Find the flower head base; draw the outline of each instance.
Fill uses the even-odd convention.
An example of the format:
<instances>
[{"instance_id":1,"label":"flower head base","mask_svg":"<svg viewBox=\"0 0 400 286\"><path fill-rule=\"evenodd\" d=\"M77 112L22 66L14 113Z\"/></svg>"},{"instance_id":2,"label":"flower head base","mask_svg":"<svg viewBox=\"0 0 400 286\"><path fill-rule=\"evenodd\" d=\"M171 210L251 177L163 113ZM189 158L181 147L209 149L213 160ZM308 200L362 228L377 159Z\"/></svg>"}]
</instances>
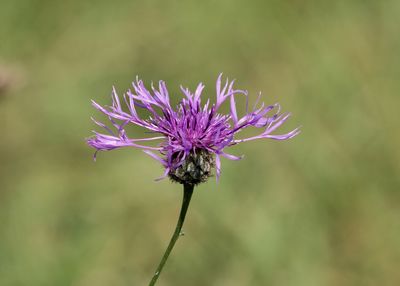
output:
<instances>
[{"instance_id":1,"label":"flower head base","mask_svg":"<svg viewBox=\"0 0 400 286\"><path fill-rule=\"evenodd\" d=\"M233 88L234 81L221 84L221 74L216 81L216 102L212 105L209 100L201 106L201 94L204 86L201 82L193 93L181 87L184 97L175 110L171 107L168 91L164 82L160 80L158 89L152 86L152 92L147 89L141 80L137 79L133 84L133 90L128 90L123 96L126 107L126 111L122 109L120 99L115 90L112 91L112 106L105 108L93 101L93 106L107 116L114 127L114 131L104 124L92 119L96 124L106 130L108 134L102 134L94 131L95 136L87 140L88 144L99 151L110 150L122 147L134 147L142 149L145 153L157 160L165 167L164 177L168 176L173 180L180 183L194 185L206 181L211 174L211 170L215 165L217 178L220 176L221 169L220 156L233 160L239 160L239 157L225 153L224 148L240 143L257 139L267 138L278 140L284 140L294 137L300 132L298 128L281 135L275 135L271 134L289 118L289 113L280 113L280 108L278 104L266 106L262 103L258 105L258 100L253 109L249 111L246 105L246 115L239 117L236 110L235 95L245 96L247 101L247 91L239 90ZM162 136L134 139L127 137L124 127L128 124L133 124L144 128L153 133L158 133ZM262 128L262 132L256 136L240 139L234 138L240 131L249 127ZM221 105L229 101L230 109L230 114L222 114L218 112ZM151 115L146 119L142 119L137 112L137 108L146 110ZM143 144L150 141L160 141L156 147L148 146ZM160 156L151 151L157 151L162 155Z\"/></svg>"},{"instance_id":2,"label":"flower head base","mask_svg":"<svg viewBox=\"0 0 400 286\"><path fill-rule=\"evenodd\" d=\"M184 184L196 185L200 183L206 182L211 175L212 168L215 164L215 160L213 156L208 150L201 149L196 152L190 153L182 163L175 168L169 171L169 175L170 179L174 181L179 183Z\"/></svg>"}]
</instances>

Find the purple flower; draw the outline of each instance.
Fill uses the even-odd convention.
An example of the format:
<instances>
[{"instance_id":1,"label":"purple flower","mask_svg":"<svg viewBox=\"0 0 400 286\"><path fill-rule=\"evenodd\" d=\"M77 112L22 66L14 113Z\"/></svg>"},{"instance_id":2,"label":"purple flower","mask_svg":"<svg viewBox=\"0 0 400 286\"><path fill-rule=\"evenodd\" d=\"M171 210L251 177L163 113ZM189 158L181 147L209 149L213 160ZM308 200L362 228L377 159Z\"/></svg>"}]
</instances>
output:
<instances>
[{"instance_id":1,"label":"purple flower","mask_svg":"<svg viewBox=\"0 0 400 286\"><path fill-rule=\"evenodd\" d=\"M112 91L112 106L104 107L92 101L94 107L98 110L107 115L115 131L105 125L93 119L96 124L106 130L108 134L104 134L94 131L95 135L87 140L88 144L99 151L116 149L122 147L137 147L161 163L165 168L165 173L161 178L168 176L175 181L194 185L207 180L211 173L212 166L216 168L217 179L220 175L221 169L220 156L233 160L238 160L242 158L224 152L226 148L243 142L265 138L280 140L285 140L293 137L300 133L298 128L281 135L271 134L289 118L290 113L280 113L279 103L265 107L264 103L258 104L259 98L253 108L249 110L247 102L247 91L232 88L235 81L221 83L222 73L218 78L216 84L216 102L211 104L209 98L202 106L201 101L201 94L204 86L201 82L193 93L186 88L181 87L184 97L177 106L175 110L171 107L168 91L165 82L160 81L157 89L153 85L149 91L138 78L132 84L134 90L128 90L122 97L127 108L123 109L115 88ZM159 136L135 139L128 137L124 129L127 124L134 124L142 127L153 133L158 133ZM262 129L259 135L246 138L235 138L242 129L253 127ZM236 109L235 96L244 96L246 100L246 115L239 117ZM220 106L226 102L231 106L229 114L219 114ZM145 120L138 115L138 109L143 109L150 114ZM144 145L150 141L158 141L157 147ZM159 154L152 152L156 150Z\"/></svg>"}]
</instances>

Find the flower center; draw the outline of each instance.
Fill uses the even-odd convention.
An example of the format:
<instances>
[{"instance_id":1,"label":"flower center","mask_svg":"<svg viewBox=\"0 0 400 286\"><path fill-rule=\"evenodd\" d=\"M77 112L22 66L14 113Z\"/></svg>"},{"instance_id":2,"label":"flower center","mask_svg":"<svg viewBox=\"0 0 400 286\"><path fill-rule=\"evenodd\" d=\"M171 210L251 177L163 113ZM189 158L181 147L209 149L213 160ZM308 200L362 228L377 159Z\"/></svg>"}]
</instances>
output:
<instances>
[{"instance_id":1,"label":"flower center","mask_svg":"<svg viewBox=\"0 0 400 286\"><path fill-rule=\"evenodd\" d=\"M183 184L196 185L200 183L206 182L211 175L211 171L215 164L214 158L211 153L205 150L201 149L191 153L188 155L180 166L170 171L169 176L171 180Z\"/></svg>"}]
</instances>

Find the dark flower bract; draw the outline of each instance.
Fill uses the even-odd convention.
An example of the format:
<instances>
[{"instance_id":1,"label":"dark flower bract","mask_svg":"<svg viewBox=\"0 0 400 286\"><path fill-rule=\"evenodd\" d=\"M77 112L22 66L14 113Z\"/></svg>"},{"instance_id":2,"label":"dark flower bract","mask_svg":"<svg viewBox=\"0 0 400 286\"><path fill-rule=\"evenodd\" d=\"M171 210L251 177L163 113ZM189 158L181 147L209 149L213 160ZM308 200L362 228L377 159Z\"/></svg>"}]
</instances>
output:
<instances>
[{"instance_id":1,"label":"dark flower bract","mask_svg":"<svg viewBox=\"0 0 400 286\"><path fill-rule=\"evenodd\" d=\"M298 128L284 134L279 135L271 134L289 118L290 113L281 113L279 104L266 106L257 102L250 111L247 105L247 91L233 88L234 81L221 83L222 73L218 78L216 84L216 102L211 104L209 98L202 106L201 97L204 86L201 82L193 93L186 88L181 87L184 97L174 110L171 106L168 92L165 82L160 81L157 89L152 86L150 90L146 88L141 80L137 79L132 83L133 89L126 92L123 97L126 108L122 108L121 101L114 87L112 93L112 106L104 107L93 101L93 106L107 116L114 127L115 131L104 124L93 119L96 124L106 130L107 135L94 131L95 135L87 140L88 144L99 151L116 149L122 147L137 147L161 163L165 168L164 177L168 176L179 183L197 184L206 181L210 175L212 166L216 168L217 179L220 175L221 169L220 156L237 161L240 157L225 153L225 148L240 143L257 139L267 138L278 140L284 140L294 137L300 132ZM143 127L152 133L157 133L161 136L135 139L128 137L124 128L128 123ZM235 100L236 96L246 96L246 115L238 117ZM253 127L262 129L259 135L246 138L235 138L242 129ZM219 112L221 105L227 102L231 108L229 114L223 114ZM149 112L149 117L144 119L139 116L138 109L143 109ZM157 139L160 143L155 147L144 144Z\"/></svg>"}]
</instances>

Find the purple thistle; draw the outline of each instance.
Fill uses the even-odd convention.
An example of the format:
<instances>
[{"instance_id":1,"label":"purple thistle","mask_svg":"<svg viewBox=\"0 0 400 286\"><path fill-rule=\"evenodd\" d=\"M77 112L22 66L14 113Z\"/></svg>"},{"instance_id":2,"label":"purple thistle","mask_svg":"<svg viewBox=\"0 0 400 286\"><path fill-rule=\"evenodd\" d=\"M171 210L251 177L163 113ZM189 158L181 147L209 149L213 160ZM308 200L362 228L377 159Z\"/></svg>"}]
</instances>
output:
<instances>
[{"instance_id":1,"label":"purple thistle","mask_svg":"<svg viewBox=\"0 0 400 286\"><path fill-rule=\"evenodd\" d=\"M112 106L104 107L92 101L94 107L108 116L111 123L115 128L115 132L105 125L93 119L96 124L106 130L108 134L102 134L94 131L94 136L88 139L87 143L98 151L111 150L122 147L137 147L161 163L165 168L165 173L160 179L169 175L171 179L183 184L186 183L194 185L207 180L211 173L211 168L215 166L218 180L221 172L220 156L236 161L242 158L224 152L224 148L244 142L264 138L279 140L289 139L300 133L298 128L281 135L275 135L271 134L289 118L290 113L281 113L279 104L265 106L263 102L258 106L259 97L254 107L250 112L246 105L246 114L239 118L236 110L235 95L245 95L247 103L247 91L239 90L233 88L234 81L229 82L228 78L223 86L221 82L222 73L216 81L216 104L210 104L209 98L202 107L201 102L201 95L204 85L200 83L193 94L186 88L181 87L184 97L174 110L171 106L168 91L164 81L160 81L157 90L153 85L150 91L146 89L142 81L137 78L133 84L133 91L129 90L122 96L127 107L125 112L122 108L121 102L114 87L112 91ZM124 127L131 122L161 136L146 138L134 139L127 137ZM236 140L235 135L244 129L250 127L263 128L259 135ZM229 99L230 109L230 114L222 114L218 113L220 106ZM137 112L137 108L145 109L151 114L147 119L142 119ZM145 142L159 140L157 147L145 146ZM151 151L158 151L162 156L158 155Z\"/></svg>"}]
</instances>

